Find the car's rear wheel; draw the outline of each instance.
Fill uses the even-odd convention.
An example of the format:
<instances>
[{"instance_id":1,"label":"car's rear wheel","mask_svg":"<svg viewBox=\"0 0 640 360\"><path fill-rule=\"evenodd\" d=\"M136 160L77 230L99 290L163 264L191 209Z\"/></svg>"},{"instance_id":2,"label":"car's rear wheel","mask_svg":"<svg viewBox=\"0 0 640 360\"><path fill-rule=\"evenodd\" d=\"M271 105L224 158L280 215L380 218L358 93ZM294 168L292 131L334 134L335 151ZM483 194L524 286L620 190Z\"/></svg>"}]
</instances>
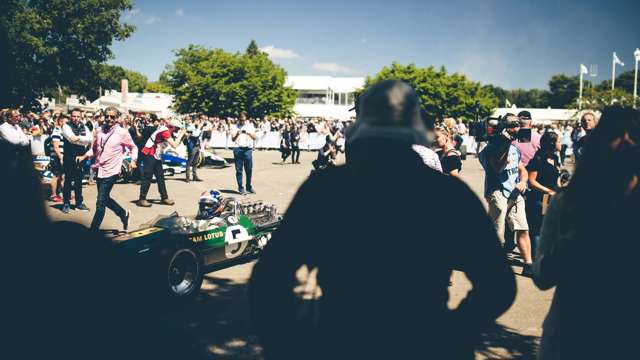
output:
<instances>
[{"instance_id":1,"label":"car's rear wheel","mask_svg":"<svg viewBox=\"0 0 640 360\"><path fill-rule=\"evenodd\" d=\"M203 279L203 264L199 255L191 247L179 247L170 255L167 270L167 283L169 291L172 297L179 299L185 299L193 297L199 292Z\"/></svg>"}]
</instances>

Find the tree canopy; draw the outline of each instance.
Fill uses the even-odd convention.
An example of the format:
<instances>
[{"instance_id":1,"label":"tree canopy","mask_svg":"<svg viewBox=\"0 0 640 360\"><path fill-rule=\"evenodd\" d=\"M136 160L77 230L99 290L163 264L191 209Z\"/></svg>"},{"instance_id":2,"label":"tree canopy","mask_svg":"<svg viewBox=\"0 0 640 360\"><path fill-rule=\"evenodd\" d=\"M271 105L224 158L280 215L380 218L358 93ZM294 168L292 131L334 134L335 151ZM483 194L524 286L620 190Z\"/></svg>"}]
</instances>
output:
<instances>
[{"instance_id":1,"label":"tree canopy","mask_svg":"<svg viewBox=\"0 0 640 360\"><path fill-rule=\"evenodd\" d=\"M128 79L128 87L130 92L143 92L147 86L148 80L146 76L138 72L126 69L120 66L104 64L98 64L98 76L97 85L105 89L114 89L119 90L121 86L121 79Z\"/></svg>"},{"instance_id":2,"label":"tree canopy","mask_svg":"<svg viewBox=\"0 0 640 360\"><path fill-rule=\"evenodd\" d=\"M479 83L467 79L465 75L457 73L448 74L444 66L437 70L432 66L424 68L417 67L413 64L403 65L394 62L390 67L384 67L375 77L367 77L365 84L365 89L381 80L395 79L405 81L415 89L427 114L441 120L446 117L455 117L470 120L476 117L476 103L478 112L477 116L482 117L488 116L498 104L498 99L489 89L482 87Z\"/></svg>"},{"instance_id":3,"label":"tree canopy","mask_svg":"<svg viewBox=\"0 0 640 360\"><path fill-rule=\"evenodd\" d=\"M168 67L167 76L171 91L175 96L176 110L181 113L191 113L196 112L219 116L237 116L241 111L252 117L263 117L269 115L286 116L291 115L296 96L296 91L284 86L286 73L280 66L273 64L266 54L260 51L254 52L251 45L245 54L225 52L221 49L210 49L200 46L191 45L176 51L177 59Z\"/></svg>"},{"instance_id":4,"label":"tree canopy","mask_svg":"<svg viewBox=\"0 0 640 360\"><path fill-rule=\"evenodd\" d=\"M5 69L0 94L0 106L32 106L38 97L64 87L81 92L97 88L97 65L112 57L110 46L114 40L123 40L129 37L134 30L133 26L120 22L122 13L132 7L130 0L3 0L3 11L0 11L0 32L2 36Z\"/></svg>"}]
</instances>

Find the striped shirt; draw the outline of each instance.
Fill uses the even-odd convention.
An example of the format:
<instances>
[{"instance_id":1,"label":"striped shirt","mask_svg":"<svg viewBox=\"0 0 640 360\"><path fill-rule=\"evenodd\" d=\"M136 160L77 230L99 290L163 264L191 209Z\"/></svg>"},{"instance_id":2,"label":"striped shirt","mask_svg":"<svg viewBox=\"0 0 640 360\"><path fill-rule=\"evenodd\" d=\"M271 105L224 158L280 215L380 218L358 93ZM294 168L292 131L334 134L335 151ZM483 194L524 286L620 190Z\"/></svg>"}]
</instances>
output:
<instances>
[{"instance_id":1,"label":"striped shirt","mask_svg":"<svg viewBox=\"0 0 640 360\"><path fill-rule=\"evenodd\" d=\"M55 156L56 155L54 146L54 142L58 142L61 155L64 154L64 141L65 143L64 137L63 137L61 128L60 128L56 126L53 130L51 134L50 151L51 156Z\"/></svg>"}]
</instances>

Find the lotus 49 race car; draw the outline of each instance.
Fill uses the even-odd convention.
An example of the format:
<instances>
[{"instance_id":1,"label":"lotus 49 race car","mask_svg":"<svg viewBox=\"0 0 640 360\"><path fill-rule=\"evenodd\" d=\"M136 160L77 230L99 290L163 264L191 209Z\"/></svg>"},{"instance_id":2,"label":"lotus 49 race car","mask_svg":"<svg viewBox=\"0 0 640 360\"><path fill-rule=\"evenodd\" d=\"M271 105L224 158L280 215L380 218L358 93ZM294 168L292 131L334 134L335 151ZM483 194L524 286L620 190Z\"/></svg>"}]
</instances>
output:
<instances>
[{"instance_id":1,"label":"lotus 49 race car","mask_svg":"<svg viewBox=\"0 0 640 360\"><path fill-rule=\"evenodd\" d=\"M142 226L137 230L129 232L106 231L105 235L118 245L121 250L140 258L135 261L141 261L154 278L155 289L163 292L173 299L185 299L193 297L198 293L205 274L214 271L251 261L258 257L274 231L280 223L281 219L273 205L265 205L258 201L248 202L241 202L233 198L224 199L224 209L220 216L209 220L199 220L193 217L180 216L175 212L167 216L161 216Z\"/></svg>"}]
</instances>

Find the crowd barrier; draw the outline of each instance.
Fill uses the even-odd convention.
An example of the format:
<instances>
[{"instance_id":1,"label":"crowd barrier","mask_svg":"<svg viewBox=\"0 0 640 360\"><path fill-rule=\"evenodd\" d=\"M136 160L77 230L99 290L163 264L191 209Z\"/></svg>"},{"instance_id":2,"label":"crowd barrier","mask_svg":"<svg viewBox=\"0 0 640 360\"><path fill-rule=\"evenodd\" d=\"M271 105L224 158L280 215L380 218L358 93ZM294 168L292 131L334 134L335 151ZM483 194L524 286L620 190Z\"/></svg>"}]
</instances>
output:
<instances>
[{"instance_id":1,"label":"crowd barrier","mask_svg":"<svg viewBox=\"0 0 640 360\"><path fill-rule=\"evenodd\" d=\"M281 136L280 132L261 132L259 131L253 147L260 149L279 149ZM314 133L300 133L300 139L299 146L301 150L318 150L324 146L326 139L326 134ZM235 143L231 139L231 135L224 132L213 131L211 138L207 146L215 148L231 148L235 147ZM476 149L476 143L474 137L466 135L462 137L464 138L463 145L466 145L467 153L475 153ZM48 136L43 135L37 143L32 143L32 152L35 154L44 154L44 142Z\"/></svg>"},{"instance_id":2,"label":"crowd barrier","mask_svg":"<svg viewBox=\"0 0 640 360\"><path fill-rule=\"evenodd\" d=\"M256 140L254 142L254 148L261 149L280 149L281 133L273 131L274 132L264 132L258 131ZM321 148L325 145L326 138L326 134L314 133L300 133L299 149L304 150L317 150ZM215 148L231 148L235 147L235 143L231 139L230 133L214 131L213 130L211 138L207 146Z\"/></svg>"}]
</instances>

